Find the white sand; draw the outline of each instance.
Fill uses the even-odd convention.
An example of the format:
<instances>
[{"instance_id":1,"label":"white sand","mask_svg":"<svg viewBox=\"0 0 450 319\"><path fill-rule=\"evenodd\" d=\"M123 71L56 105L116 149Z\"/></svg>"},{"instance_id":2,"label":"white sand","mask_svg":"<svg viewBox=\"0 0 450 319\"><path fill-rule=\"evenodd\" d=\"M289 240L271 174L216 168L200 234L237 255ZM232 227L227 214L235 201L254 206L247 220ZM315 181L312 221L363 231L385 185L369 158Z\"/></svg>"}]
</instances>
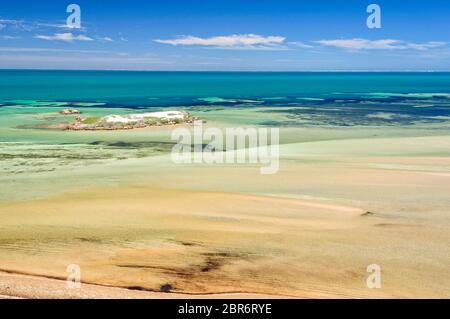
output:
<instances>
[{"instance_id":1,"label":"white sand","mask_svg":"<svg viewBox=\"0 0 450 319\"><path fill-rule=\"evenodd\" d=\"M184 112L178 111L167 111L163 112L150 112L138 114L122 115L110 115L103 118L106 122L111 123L131 123L140 121L146 118L152 118L172 120L175 119L184 119L186 115Z\"/></svg>"}]
</instances>

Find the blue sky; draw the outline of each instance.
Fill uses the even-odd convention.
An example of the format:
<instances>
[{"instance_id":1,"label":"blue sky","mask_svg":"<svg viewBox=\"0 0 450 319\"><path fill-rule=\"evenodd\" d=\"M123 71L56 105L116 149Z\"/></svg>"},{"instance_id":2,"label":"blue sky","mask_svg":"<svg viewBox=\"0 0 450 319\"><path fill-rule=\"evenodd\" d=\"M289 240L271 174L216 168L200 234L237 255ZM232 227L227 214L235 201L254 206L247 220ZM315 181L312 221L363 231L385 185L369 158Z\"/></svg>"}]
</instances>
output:
<instances>
[{"instance_id":1,"label":"blue sky","mask_svg":"<svg viewBox=\"0 0 450 319\"><path fill-rule=\"evenodd\" d=\"M80 69L177 70L218 70L222 71L241 70L264 71L428 71L450 71L450 0L415 1L389 0L385 1L372 0L272 1L265 0L253 1L219 0L149 1L136 0L120 1L85 0L59 1L40 0L32 1L15 0L0 2L0 68ZM371 2L381 6L381 29L369 29L366 24L367 14L366 9ZM65 8L71 3L77 3L81 9L81 29L68 28L65 21L69 15Z\"/></svg>"}]
</instances>

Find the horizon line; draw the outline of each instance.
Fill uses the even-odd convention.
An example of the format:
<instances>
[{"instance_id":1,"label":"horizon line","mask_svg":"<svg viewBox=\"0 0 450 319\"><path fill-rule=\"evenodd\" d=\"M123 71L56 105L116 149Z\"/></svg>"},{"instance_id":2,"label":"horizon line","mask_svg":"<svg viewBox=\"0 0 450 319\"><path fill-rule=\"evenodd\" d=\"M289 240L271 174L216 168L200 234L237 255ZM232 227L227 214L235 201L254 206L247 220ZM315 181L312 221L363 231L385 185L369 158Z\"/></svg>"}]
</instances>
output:
<instances>
[{"instance_id":1,"label":"horizon line","mask_svg":"<svg viewBox=\"0 0 450 319\"><path fill-rule=\"evenodd\" d=\"M220 73L259 73L450 73L450 70L405 70L294 70L290 71L284 70L214 70L185 70L181 69L171 70L165 70L161 69L149 70L144 69L140 70L132 69L83 69L85 68L76 69L48 68L0 68L0 71L97 71L120 72L186 72L209 73L213 72Z\"/></svg>"}]
</instances>

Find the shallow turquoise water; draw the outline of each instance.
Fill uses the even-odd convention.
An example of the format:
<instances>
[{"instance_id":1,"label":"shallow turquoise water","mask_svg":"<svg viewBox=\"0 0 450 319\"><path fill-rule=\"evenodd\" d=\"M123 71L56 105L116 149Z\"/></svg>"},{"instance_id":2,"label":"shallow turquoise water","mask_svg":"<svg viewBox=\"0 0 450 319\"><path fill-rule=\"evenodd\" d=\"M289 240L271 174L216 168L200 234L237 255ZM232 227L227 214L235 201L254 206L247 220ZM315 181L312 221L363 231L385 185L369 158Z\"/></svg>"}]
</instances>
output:
<instances>
[{"instance_id":1,"label":"shallow turquoise water","mask_svg":"<svg viewBox=\"0 0 450 319\"><path fill-rule=\"evenodd\" d=\"M100 116L113 113L133 113L150 108L185 108L206 117L216 110L235 108L237 113L244 109L259 108L266 116L251 124L257 124L277 126L314 125L350 126L357 125L405 125L420 122L431 123L447 121L450 114L450 73L326 73L204 72L138 72L116 71L50 71L0 70L0 128L23 128L59 120L51 114L68 107L80 109L86 116ZM275 114L284 116L281 121Z\"/></svg>"},{"instance_id":2,"label":"shallow turquoise water","mask_svg":"<svg viewBox=\"0 0 450 319\"><path fill-rule=\"evenodd\" d=\"M211 72L137 72L115 71L50 71L0 70L0 142L63 143L83 143L104 140L133 138L137 134L120 133L74 134L52 130L35 129L40 126L74 120L74 117L65 117L58 115L58 111L68 107L78 109L86 116L143 112L168 108L183 108L206 120L224 121L231 125L261 125L283 127L307 126L311 125L344 127L359 126L399 126L417 124L447 123L450 119L450 73L319 73Z\"/></svg>"},{"instance_id":3,"label":"shallow turquoise water","mask_svg":"<svg viewBox=\"0 0 450 319\"><path fill-rule=\"evenodd\" d=\"M86 116L145 112L162 109L184 109L212 123L218 122L230 126L261 125L299 129L315 127L310 130L302 130L302 134L317 134L310 139L334 139L340 136L360 137L377 136L401 136L448 135L450 131L450 73L232 73L73 71L0 71L0 182L8 186L9 191L0 193L0 199L9 200L18 196L31 195L29 185L37 183L33 190L45 192L40 183L49 174L65 172L73 179L59 180L56 190L62 182L73 183L78 181L76 170L94 165L99 169L106 163L165 154L169 154L174 142L170 140L170 130L95 132L77 132L39 128L45 125L73 121L75 116L62 116L57 113L64 108L76 108ZM308 136L297 137L292 131L286 136L280 135L281 144L309 140Z\"/></svg>"}]
</instances>

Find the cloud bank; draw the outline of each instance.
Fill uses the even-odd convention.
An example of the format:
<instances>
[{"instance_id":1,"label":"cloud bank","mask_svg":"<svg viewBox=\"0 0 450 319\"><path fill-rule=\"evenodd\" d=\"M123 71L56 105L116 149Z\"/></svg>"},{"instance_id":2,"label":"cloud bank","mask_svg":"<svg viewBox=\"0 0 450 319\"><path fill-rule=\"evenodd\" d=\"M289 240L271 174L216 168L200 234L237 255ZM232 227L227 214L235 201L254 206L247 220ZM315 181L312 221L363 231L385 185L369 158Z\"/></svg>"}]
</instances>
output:
<instances>
[{"instance_id":1,"label":"cloud bank","mask_svg":"<svg viewBox=\"0 0 450 319\"><path fill-rule=\"evenodd\" d=\"M35 38L50 41L62 41L66 42L81 41L93 41L93 39L87 36L83 35L78 35L76 36L72 33L69 32L65 33L57 33L53 35L49 36L45 35L36 35Z\"/></svg>"},{"instance_id":2,"label":"cloud bank","mask_svg":"<svg viewBox=\"0 0 450 319\"><path fill-rule=\"evenodd\" d=\"M233 34L235 35L221 36L217 36L205 38L193 36L184 36L173 39L162 40L160 39L154 41L159 43L172 45L176 46L180 45L185 46L200 46L224 49L270 50L284 50L288 48L283 45L286 37L278 36L264 36L253 34Z\"/></svg>"},{"instance_id":3,"label":"cloud bank","mask_svg":"<svg viewBox=\"0 0 450 319\"><path fill-rule=\"evenodd\" d=\"M413 43L401 40L389 39L371 40L359 38L354 38L352 39L345 39L323 40L316 41L316 43L327 46L356 51L361 50L398 50L413 49L422 51L443 46L447 43L444 42L432 41L424 43Z\"/></svg>"}]
</instances>

